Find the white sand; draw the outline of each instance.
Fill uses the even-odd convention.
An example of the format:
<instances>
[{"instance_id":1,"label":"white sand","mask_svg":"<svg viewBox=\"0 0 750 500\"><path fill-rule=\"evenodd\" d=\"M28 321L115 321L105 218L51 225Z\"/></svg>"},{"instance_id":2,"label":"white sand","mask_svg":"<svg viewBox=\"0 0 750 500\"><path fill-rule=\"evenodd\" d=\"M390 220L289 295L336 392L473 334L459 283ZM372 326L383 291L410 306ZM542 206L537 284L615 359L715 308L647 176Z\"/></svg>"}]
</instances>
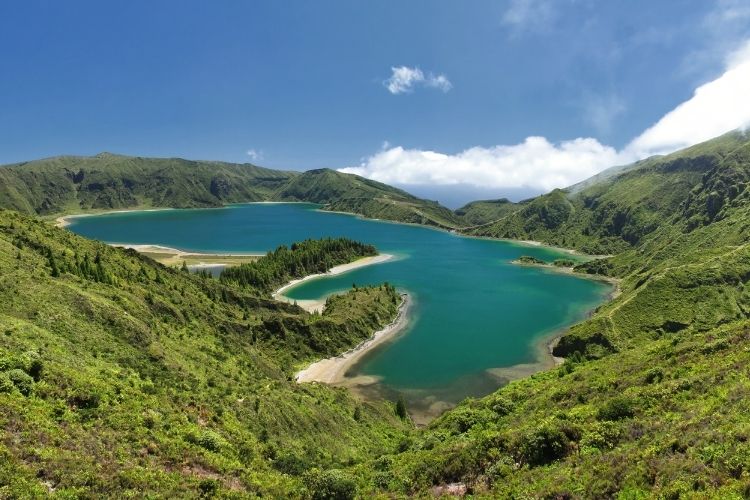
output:
<instances>
[{"instance_id":1,"label":"white sand","mask_svg":"<svg viewBox=\"0 0 750 500\"><path fill-rule=\"evenodd\" d=\"M296 374L296 379L298 383L315 382L320 382L328 384L337 384L344 381L346 371L364 356L367 352L391 338L408 324L408 312L411 302L408 294L402 294L402 301L396 318L393 322L382 329L374 333L372 337L339 356L318 361Z\"/></svg>"},{"instance_id":2,"label":"white sand","mask_svg":"<svg viewBox=\"0 0 750 500\"><path fill-rule=\"evenodd\" d=\"M149 212L169 210L177 210L172 208L155 208L153 209L127 209L115 210L91 213L87 213L67 215L58 217L55 221L55 225L58 227L65 227L70 225L71 223L70 219L117 213L144 212Z\"/></svg>"},{"instance_id":3,"label":"white sand","mask_svg":"<svg viewBox=\"0 0 750 500\"><path fill-rule=\"evenodd\" d=\"M303 282L314 279L326 276L333 276L341 274L363 267L388 261L395 257L389 254L381 254L376 256L366 257L350 263L333 267L326 273L313 274L299 279L293 280L277 290L272 295L273 299L284 302L291 303L295 303L309 312L322 312L325 305L325 298L318 300L305 300L293 299L283 295L283 292Z\"/></svg>"}]
</instances>

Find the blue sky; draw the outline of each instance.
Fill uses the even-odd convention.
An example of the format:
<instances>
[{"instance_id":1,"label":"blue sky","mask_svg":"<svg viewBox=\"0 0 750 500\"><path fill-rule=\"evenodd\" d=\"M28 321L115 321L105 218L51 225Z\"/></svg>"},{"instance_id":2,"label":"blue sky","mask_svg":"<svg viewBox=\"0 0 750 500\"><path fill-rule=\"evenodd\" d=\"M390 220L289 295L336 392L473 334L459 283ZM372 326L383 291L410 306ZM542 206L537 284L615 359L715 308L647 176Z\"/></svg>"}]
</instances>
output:
<instances>
[{"instance_id":1,"label":"blue sky","mask_svg":"<svg viewBox=\"0 0 750 500\"><path fill-rule=\"evenodd\" d=\"M541 191L635 156L659 151L661 144L629 155L622 154L641 134L681 104L690 101L698 87L718 79L734 66L750 34L749 2L735 0L598 2L581 0L443 1L374 2L358 1L193 1L65 2L5 1L0 7L0 164L62 154L93 154L103 151L145 156L171 156L244 162L298 170L322 167L343 168L448 200L450 193L514 195ZM551 162L539 149L556 154L565 149L569 157L550 172L525 168L527 164ZM581 148L598 159L576 157ZM528 142L529 137L544 138L548 145ZM566 144L578 138L595 142Z\"/></svg>"}]
</instances>

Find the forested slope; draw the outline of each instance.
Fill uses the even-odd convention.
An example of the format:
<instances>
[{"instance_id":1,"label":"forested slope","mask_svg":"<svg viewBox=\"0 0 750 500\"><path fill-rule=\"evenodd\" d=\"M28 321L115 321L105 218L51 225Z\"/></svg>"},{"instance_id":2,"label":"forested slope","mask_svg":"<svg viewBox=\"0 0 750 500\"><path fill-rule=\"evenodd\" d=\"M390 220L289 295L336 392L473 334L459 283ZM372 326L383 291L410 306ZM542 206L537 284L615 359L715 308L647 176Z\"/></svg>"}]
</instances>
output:
<instances>
[{"instance_id":1,"label":"forested slope","mask_svg":"<svg viewBox=\"0 0 750 500\"><path fill-rule=\"evenodd\" d=\"M363 340L395 317L400 298L390 286L350 290L351 300L336 301L321 315L311 315L294 306L268 300L215 280L164 267L136 253L100 244L14 212L0 210L0 497L26 498L54 493L63 497L144 496L183 497L216 494L247 496L305 496L328 487L348 491L355 486L350 476L337 470L394 448L404 429L389 403L372 404L357 401L344 390L294 383L292 373L307 361L340 353Z\"/></svg>"}]
</instances>

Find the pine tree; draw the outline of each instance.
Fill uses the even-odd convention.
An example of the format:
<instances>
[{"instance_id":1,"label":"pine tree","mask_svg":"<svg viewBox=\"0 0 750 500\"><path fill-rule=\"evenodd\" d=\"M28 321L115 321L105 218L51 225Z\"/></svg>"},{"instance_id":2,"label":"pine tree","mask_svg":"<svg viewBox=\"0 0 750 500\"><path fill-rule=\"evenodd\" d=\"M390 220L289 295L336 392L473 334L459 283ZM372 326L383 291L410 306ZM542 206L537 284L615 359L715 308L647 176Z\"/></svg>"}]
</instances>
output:
<instances>
[{"instance_id":1,"label":"pine tree","mask_svg":"<svg viewBox=\"0 0 750 500\"><path fill-rule=\"evenodd\" d=\"M396 403L395 412L398 417L404 420L407 416L406 404L404 399L403 396L399 396L399 397Z\"/></svg>"}]
</instances>

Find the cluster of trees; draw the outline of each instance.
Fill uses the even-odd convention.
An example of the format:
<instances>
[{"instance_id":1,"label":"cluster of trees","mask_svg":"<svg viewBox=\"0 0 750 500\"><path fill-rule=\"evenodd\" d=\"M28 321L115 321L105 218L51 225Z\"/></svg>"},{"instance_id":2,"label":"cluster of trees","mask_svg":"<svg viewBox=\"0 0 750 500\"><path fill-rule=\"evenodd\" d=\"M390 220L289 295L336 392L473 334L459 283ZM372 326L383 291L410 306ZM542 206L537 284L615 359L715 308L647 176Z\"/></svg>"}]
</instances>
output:
<instances>
[{"instance_id":1,"label":"cluster of trees","mask_svg":"<svg viewBox=\"0 0 750 500\"><path fill-rule=\"evenodd\" d=\"M102 283L110 284L114 284L114 280L111 274L106 271L102 261L101 253L97 253L92 262L87 253L81 258L77 253L71 263L63 258L57 259L51 249L47 249L46 255L50 269L50 273L53 277L57 277L66 272L80 277L86 279Z\"/></svg>"},{"instance_id":2,"label":"cluster of trees","mask_svg":"<svg viewBox=\"0 0 750 500\"><path fill-rule=\"evenodd\" d=\"M298 243L294 243L291 247L281 246L256 261L225 269L220 276L221 281L255 289L267 293L291 280L313 274L326 272L335 266L348 263L362 257L373 256L377 254L375 247L345 238L326 238L317 240L308 240Z\"/></svg>"}]
</instances>

